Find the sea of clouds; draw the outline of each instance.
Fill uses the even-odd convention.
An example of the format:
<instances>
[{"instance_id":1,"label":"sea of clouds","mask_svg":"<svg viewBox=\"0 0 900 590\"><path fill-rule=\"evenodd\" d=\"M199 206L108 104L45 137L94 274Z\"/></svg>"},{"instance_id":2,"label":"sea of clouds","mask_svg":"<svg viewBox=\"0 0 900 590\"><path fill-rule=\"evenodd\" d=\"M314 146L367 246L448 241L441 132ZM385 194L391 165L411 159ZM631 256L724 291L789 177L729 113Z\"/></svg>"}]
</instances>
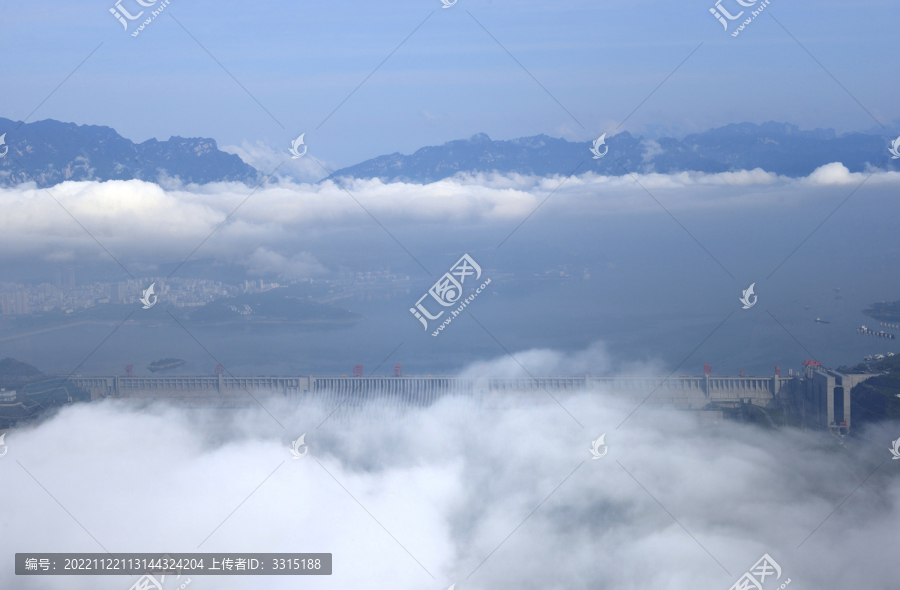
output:
<instances>
[{"instance_id":1,"label":"sea of clouds","mask_svg":"<svg viewBox=\"0 0 900 590\"><path fill-rule=\"evenodd\" d=\"M15 577L11 565L14 552L332 552L335 573L329 577L192 577L191 588L279 589L304 588L456 589L728 589L767 552L782 568L781 579L764 587L773 589L790 578L796 588L895 589L898 570L894 540L900 523L900 479L886 445L900 425L887 423L848 439L843 447L825 433L788 428L772 430L730 422L700 425L693 415L609 391L507 396L445 397L429 408L408 408L373 419L364 413L329 415L334 405L314 399L298 404L257 392L266 409L217 411L111 399L68 407L35 425L14 429L7 434L8 454L0 460L0 550L7 564L0 568L0 587L17 589L128 590L138 577ZM570 358L551 351L524 351L516 355L550 372L584 369L605 361L601 346ZM501 357L467 371L498 377L511 372ZM309 453L297 460L290 453L291 441L304 434ZM607 455L594 460L588 448L604 433ZM166 590L184 582L167 577Z\"/></svg>"},{"instance_id":2,"label":"sea of clouds","mask_svg":"<svg viewBox=\"0 0 900 590\"><path fill-rule=\"evenodd\" d=\"M195 256L243 265L251 272L294 278L316 276L329 271L313 253L297 248L297 236L329 238L329 232L375 226L376 221L387 229L414 228L425 230L482 227L511 228L541 206L540 214L568 216L586 219L627 214L660 213L662 204L669 212L754 210L820 202L827 209L865 180L868 190L887 193L900 187L900 173L851 173L842 164L824 165L805 178L784 178L762 170L710 174L691 172L608 177L590 173L570 178L488 174L462 175L426 185L347 179L300 184L289 178L275 177L256 189L236 182L185 186L171 179L160 184L145 181L67 182L43 190L30 183L0 190L0 257L9 260L28 258L52 263L108 259L97 241L119 260L156 263L182 259L208 237Z\"/></svg>"}]
</instances>

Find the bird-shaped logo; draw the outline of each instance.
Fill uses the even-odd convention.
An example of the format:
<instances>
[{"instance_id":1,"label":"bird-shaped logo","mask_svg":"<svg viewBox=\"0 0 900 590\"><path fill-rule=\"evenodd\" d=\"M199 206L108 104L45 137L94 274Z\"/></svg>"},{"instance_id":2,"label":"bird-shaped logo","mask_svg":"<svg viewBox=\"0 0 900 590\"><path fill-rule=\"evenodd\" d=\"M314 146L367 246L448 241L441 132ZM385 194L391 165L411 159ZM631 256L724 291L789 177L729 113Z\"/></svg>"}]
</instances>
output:
<instances>
[{"instance_id":1,"label":"bird-shaped logo","mask_svg":"<svg viewBox=\"0 0 900 590\"><path fill-rule=\"evenodd\" d=\"M741 297L740 300L744 305L743 309L748 309L752 307L757 301L758 297L754 294L754 290L755 283L752 283L748 289L743 291L742 299ZM752 301L751 302L750 297L753 297Z\"/></svg>"},{"instance_id":2,"label":"bird-shaped logo","mask_svg":"<svg viewBox=\"0 0 900 590\"><path fill-rule=\"evenodd\" d=\"M452 2L448 0L441 0L444 9L450 8L456 4L457 0L452 0ZM452 586L451 589L449 590L452 590Z\"/></svg>"},{"instance_id":3,"label":"bird-shaped logo","mask_svg":"<svg viewBox=\"0 0 900 590\"><path fill-rule=\"evenodd\" d=\"M893 446L890 450L893 456L893 459L896 460L900 459L900 438L892 442ZM0 437L0 441L2 441L2 437Z\"/></svg>"},{"instance_id":4,"label":"bird-shaped logo","mask_svg":"<svg viewBox=\"0 0 900 590\"><path fill-rule=\"evenodd\" d=\"M292 441L292 445L291 452L294 456L293 455L293 459L298 459L305 455L308 451L308 447L305 443L305 433L296 440ZM299 451L302 446L304 452L300 453Z\"/></svg>"},{"instance_id":5,"label":"bird-shaped logo","mask_svg":"<svg viewBox=\"0 0 900 590\"><path fill-rule=\"evenodd\" d=\"M899 137L893 141L891 147L889 151L892 155L892 159L900 159L900 137ZM2 140L2 137L0 137L0 140Z\"/></svg>"},{"instance_id":6,"label":"bird-shaped logo","mask_svg":"<svg viewBox=\"0 0 900 590\"><path fill-rule=\"evenodd\" d=\"M593 159L599 159L606 155L608 151L608 147L605 143L605 138L606 134L605 133L593 142L593 147L589 150L594 154ZM605 150L601 153L599 150L600 146L604 146Z\"/></svg>"},{"instance_id":7,"label":"bird-shaped logo","mask_svg":"<svg viewBox=\"0 0 900 590\"><path fill-rule=\"evenodd\" d=\"M0 153L0 157L4 157L8 152L8 145L5 144L5 135L7 134L3 133L5 134L0 135L0 146L3 146L3 151L4 152Z\"/></svg>"},{"instance_id":8,"label":"bird-shaped logo","mask_svg":"<svg viewBox=\"0 0 900 590\"><path fill-rule=\"evenodd\" d=\"M592 442L592 446L590 450L594 460L599 459L606 455L608 451L608 446L604 443L605 436L605 432L596 440ZM600 453L601 446L603 451L604 452Z\"/></svg>"},{"instance_id":9,"label":"bird-shaped logo","mask_svg":"<svg viewBox=\"0 0 900 590\"><path fill-rule=\"evenodd\" d=\"M7 454L8 450L8 448L4 441L4 440L6 433L0 435L0 448L2 448L2 454L0 454L0 458L1 458Z\"/></svg>"},{"instance_id":10,"label":"bird-shaped logo","mask_svg":"<svg viewBox=\"0 0 900 590\"><path fill-rule=\"evenodd\" d=\"M148 289L142 291L143 294L139 301L143 304L143 309L148 309L157 303L158 298L154 293L154 289L155 283L152 283Z\"/></svg>"},{"instance_id":11,"label":"bird-shaped logo","mask_svg":"<svg viewBox=\"0 0 900 590\"><path fill-rule=\"evenodd\" d=\"M292 142L292 146L290 150L289 150L292 155L292 159L298 159L304 155L307 151L307 147L304 143L304 139L305 133L302 133L297 139ZM298 147L303 146L303 151L299 153L298 148Z\"/></svg>"}]
</instances>

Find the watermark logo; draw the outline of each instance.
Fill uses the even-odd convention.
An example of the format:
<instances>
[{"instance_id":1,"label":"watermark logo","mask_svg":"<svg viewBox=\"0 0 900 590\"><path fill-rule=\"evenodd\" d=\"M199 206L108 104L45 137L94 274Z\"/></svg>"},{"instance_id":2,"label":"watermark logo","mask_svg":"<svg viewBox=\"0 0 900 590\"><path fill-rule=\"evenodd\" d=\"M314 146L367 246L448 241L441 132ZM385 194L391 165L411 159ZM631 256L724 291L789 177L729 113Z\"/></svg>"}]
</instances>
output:
<instances>
[{"instance_id":1,"label":"watermark logo","mask_svg":"<svg viewBox=\"0 0 900 590\"><path fill-rule=\"evenodd\" d=\"M452 0L452 2L448 0L441 0L444 9L450 8L450 7L454 6L457 2L457 0ZM452 585L450 589L451 590L452 590Z\"/></svg>"},{"instance_id":2,"label":"watermark logo","mask_svg":"<svg viewBox=\"0 0 900 590\"><path fill-rule=\"evenodd\" d=\"M8 451L8 447L5 443L4 441L6 433L0 435L0 449L2 449L2 453L0 453L0 458L4 457L7 453Z\"/></svg>"},{"instance_id":3,"label":"watermark logo","mask_svg":"<svg viewBox=\"0 0 900 590\"><path fill-rule=\"evenodd\" d=\"M892 155L892 159L900 159L900 137L899 137L893 141L891 147L889 151ZM0 136L0 143L2 143L2 136Z\"/></svg>"},{"instance_id":4,"label":"watermark logo","mask_svg":"<svg viewBox=\"0 0 900 590\"><path fill-rule=\"evenodd\" d=\"M131 586L129 590L149 590L152 588L159 590L163 590L161 582L156 579L153 575L148 574L144 574L135 584Z\"/></svg>"},{"instance_id":5,"label":"watermark logo","mask_svg":"<svg viewBox=\"0 0 900 590\"><path fill-rule=\"evenodd\" d=\"M743 294L739 301L744 304L743 309L749 309L754 306L757 301L758 297L754 294L754 290L755 282L746 290L742 291ZM752 302L750 299L752 296Z\"/></svg>"},{"instance_id":6,"label":"watermark logo","mask_svg":"<svg viewBox=\"0 0 900 590\"><path fill-rule=\"evenodd\" d=\"M608 451L608 446L604 443L605 436L604 432L597 440L592 441L592 445L590 451L593 456L592 459L596 460L601 458L605 456ZM602 454L600 451L602 447Z\"/></svg>"},{"instance_id":7,"label":"watermark logo","mask_svg":"<svg viewBox=\"0 0 900 590\"><path fill-rule=\"evenodd\" d=\"M710 13L721 23L727 32L728 24L725 18L731 20L735 20L739 18L743 15L743 10L736 15L732 15L724 8L720 6L720 5L723 0L719 0L715 3L715 7L709 9Z\"/></svg>"},{"instance_id":8,"label":"watermark logo","mask_svg":"<svg viewBox=\"0 0 900 590\"><path fill-rule=\"evenodd\" d=\"M780 579L782 572L781 568L768 554L764 554L762 558L731 587L730 590L748 590L752 588L759 590L763 590L763 585L767 577L774 576L775 580ZM780 587L782 590L790 584L791 580L789 577Z\"/></svg>"},{"instance_id":9,"label":"watermark logo","mask_svg":"<svg viewBox=\"0 0 900 590\"><path fill-rule=\"evenodd\" d=\"M143 294L139 301L143 304L143 309L149 309L157 303L158 298L154 293L154 289L155 283L152 283L148 289L142 291Z\"/></svg>"},{"instance_id":10,"label":"watermark logo","mask_svg":"<svg viewBox=\"0 0 900 590\"><path fill-rule=\"evenodd\" d=\"M900 459L900 438L892 442L893 446L890 450L893 456L893 459L896 460ZM2 436L0 436L0 442L2 442Z\"/></svg>"},{"instance_id":11,"label":"watermark logo","mask_svg":"<svg viewBox=\"0 0 900 590\"><path fill-rule=\"evenodd\" d=\"M119 0L115 3L114 7L109 9L109 11L122 25L126 32L128 28L128 22L124 19L126 18L133 21L139 18L143 15L143 11L140 11L137 15L132 15L124 8L120 6L120 5L123 0ZM142 3L142 5L147 6Z\"/></svg>"},{"instance_id":12,"label":"watermark logo","mask_svg":"<svg viewBox=\"0 0 900 590\"><path fill-rule=\"evenodd\" d=\"M5 157L8 152L9 147L5 143L5 135L7 134L3 133L5 134L0 135L0 146L3 146L3 150L1 154L0 152L0 157Z\"/></svg>"},{"instance_id":13,"label":"watermark logo","mask_svg":"<svg viewBox=\"0 0 900 590\"><path fill-rule=\"evenodd\" d=\"M755 9L750 11L750 16L743 20L731 34L734 37L738 36L742 30L760 14L772 0L754 0L750 1L742 0L733 0L742 7ZM713 8L708 9L710 13L723 25L723 29L727 32L729 27L728 21L735 21L744 15L745 11L735 7L731 10L737 10L737 14L732 14L729 10L722 6L723 0L717 0Z\"/></svg>"},{"instance_id":14,"label":"watermark logo","mask_svg":"<svg viewBox=\"0 0 900 590\"><path fill-rule=\"evenodd\" d=\"M149 590L154 589L159 590L163 590L163 584L165 581L165 575L160 576L158 581L155 576L150 574L144 574L135 584L131 586L129 590ZM178 587L178 590L185 590L192 580L189 578ZM182 574L178 574L176 580L180 578Z\"/></svg>"},{"instance_id":15,"label":"watermark logo","mask_svg":"<svg viewBox=\"0 0 900 590\"><path fill-rule=\"evenodd\" d=\"M146 8L156 8L150 12L150 16L143 21L132 34L133 37L138 36L143 29L148 25L163 11L166 6L170 4L171 0L164 0L156 6L160 0L154 0L150 1L142 0L133 0L140 6ZM128 31L128 21L134 21L144 15L144 11L139 8L137 14L133 14L127 9L121 5L124 0L117 0L113 7L108 10L123 26L123 30Z\"/></svg>"},{"instance_id":16,"label":"watermark logo","mask_svg":"<svg viewBox=\"0 0 900 590\"><path fill-rule=\"evenodd\" d=\"M305 131L297 139L292 142L292 146L290 150L289 150L292 155L292 159L298 159L302 157L307 151L307 147L304 142ZM299 146L303 146L303 151L301 152L297 151Z\"/></svg>"},{"instance_id":17,"label":"watermark logo","mask_svg":"<svg viewBox=\"0 0 900 590\"><path fill-rule=\"evenodd\" d=\"M475 299L490 282L489 278L476 289L474 293L460 302L462 298L463 286L467 277L474 276L474 280L479 280L482 273L481 267L466 253L462 258L429 289L416 303L414 308L410 308L410 311L423 326L426 331L428 330L428 320L436 320L442 317L447 310L443 310L436 314L431 314L422 302L430 295L434 301L443 307L449 307L459 304L456 310L450 310L450 314L431 335L436 337L452 320L460 314L465 307Z\"/></svg>"},{"instance_id":18,"label":"watermark logo","mask_svg":"<svg viewBox=\"0 0 900 590\"><path fill-rule=\"evenodd\" d=\"M294 460L299 459L307 454L308 450L308 447L305 443L305 433L293 442L292 440L292 446L291 451ZM299 452L301 447L304 449L302 453Z\"/></svg>"},{"instance_id":19,"label":"watermark logo","mask_svg":"<svg viewBox=\"0 0 900 590\"><path fill-rule=\"evenodd\" d=\"M606 134L605 133L593 142L593 146L589 150L594 154L593 159L599 159L606 155L608 151L608 147L605 143L605 138ZM600 146L604 146L605 150L601 153L599 150Z\"/></svg>"}]
</instances>

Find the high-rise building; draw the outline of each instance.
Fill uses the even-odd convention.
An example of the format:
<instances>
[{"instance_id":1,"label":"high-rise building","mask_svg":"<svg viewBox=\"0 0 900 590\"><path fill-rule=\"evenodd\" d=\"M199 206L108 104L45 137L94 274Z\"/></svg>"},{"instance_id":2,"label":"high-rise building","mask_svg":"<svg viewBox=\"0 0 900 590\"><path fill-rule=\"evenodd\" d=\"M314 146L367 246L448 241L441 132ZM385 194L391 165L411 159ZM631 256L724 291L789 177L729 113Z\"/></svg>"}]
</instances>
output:
<instances>
[{"instance_id":1,"label":"high-rise building","mask_svg":"<svg viewBox=\"0 0 900 590\"><path fill-rule=\"evenodd\" d=\"M2 303L2 315L8 315L14 313L13 306L14 302L10 297L9 293L3 293L0 297L0 303Z\"/></svg>"},{"instance_id":2,"label":"high-rise building","mask_svg":"<svg viewBox=\"0 0 900 590\"><path fill-rule=\"evenodd\" d=\"M75 287L75 269L70 267L66 269L66 285L71 287Z\"/></svg>"},{"instance_id":3,"label":"high-rise building","mask_svg":"<svg viewBox=\"0 0 900 590\"><path fill-rule=\"evenodd\" d=\"M20 314L25 314L29 313L28 302L28 298L27 293L19 291L15 293L15 313Z\"/></svg>"},{"instance_id":4,"label":"high-rise building","mask_svg":"<svg viewBox=\"0 0 900 590\"><path fill-rule=\"evenodd\" d=\"M127 285L123 283L119 283L112 286L111 289L111 297L115 303L124 303L127 293Z\"/></svg>"},{"instance_id":5,"label":"high-rise building","mask_svg":"<svg viewBox=\"0 0 900 590\"><path fill-rule=\"evenodd\" d=\"M62 284L62 274L61 272L58 268L55 272L55 285L57 286L61 286Z\"/></svg>"}]
</instances>

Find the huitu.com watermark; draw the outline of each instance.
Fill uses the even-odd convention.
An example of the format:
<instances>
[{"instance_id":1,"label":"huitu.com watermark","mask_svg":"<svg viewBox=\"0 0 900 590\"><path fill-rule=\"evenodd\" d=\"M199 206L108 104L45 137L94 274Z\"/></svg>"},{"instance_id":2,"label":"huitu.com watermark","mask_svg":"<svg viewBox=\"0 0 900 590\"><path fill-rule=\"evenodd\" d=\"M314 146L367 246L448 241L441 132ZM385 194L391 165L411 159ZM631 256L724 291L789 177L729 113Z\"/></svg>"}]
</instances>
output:
<instances>
[{"instance_id":1,"label":"huitu.com watermark","mask_svg":"<svg viewBox=\"0 0 900 590\"><path fill-rule=\"evenodd\" d=\"M732 590L763 590L767 577L773 577L775 581L779 580L782 574L782 568L767 553L762 556L750 570L742 575L740 579L729 589ZM792 580L789 577L778 586L769 585L772 590L776 588L780 590L785 590Z\"/></svg>"},{"instance_id":2,"label":"huitu.com watermark","mask_svg":"<svg viewBox=\"0 0 900 590\"><path fill-rule=\"evenodd\" d=\"M754 306L758 299L754 292L755 283L752 283L748 289L742 291L742 297L738 299L743 305L743 309L749 309Z\"/></svg>"},{"instance_id":3,"label":"huitu.com watermark","mask_svg":"<svg viewBox=\"0 0 900 590\"><path fill-rule=\"evenodd\" d=\"M414 308L409 310L423 326L426 332L429 328L428 320L439 320L447 310L443 310L436 314L431 314L422 302L429 296L442 307L450 307L457 306L431 334L434 338L477 297L492 280L488 279L478 287L466 298L462 300L463 286L467 278L473 275L475 281L479 280L483 269L466 253L462 258L429 289L416 303Z\"/></svg>"},{"instance_id":4,"label":"huitu.com watermark","mask_svg":"<svg viewBox=\"0 0 900 590\"><path fill-rule=\"evenodd\" d=\"M592 455L592 459L600 459L606 455L608 451L608 445L605 444L605 433L593 441L591 446L590 451Z\"/></svg>"},{"instance_id":5,"label":"huitu.com watermark","mask_svg":"<svg viewBox=\"0 0 900 590\"><path fill-rule=\"evenodd\" d=\"M290 451L293 456L293 459L299 459L306 455L308 451L308 446L305 442L305 432L296 440L292 441L292 445ZM302 448L302 454L300 451Z\"/></svg>"},{"instance_id":6,"label":"huitu.com watermark","mask_svg":"<svg viewBox=\"0 0 900 590\"><path fill-rule=\"evenodd\" d=\"M302 133L297 139L292 141L292 146L289 151L291 154L292 159L298 159L305 155L307 151L307 147L304 143L304 139L305 133ZM298 148L302 147L302 153Z\"/></svg>"},{"instance_id":7,"label":"huitu.com watermark","mask_svg":"<svg viewBox=\"0 0 900 590\"><path fill-rule=\"evenodd\" d=\"M770 4L771 0L729 0L729 2L735 2L742 7L751 8L748 15L737 27L730 35L734 37L738 36L743 29L748 25ZM724 0L717 0L713 8L708 10L723 26L727 33L729 29L729 21L736 21L745 15L745 11L739 8L734 8L733 3L731 10L721 5ZM732 11L738 11L734 15Z\"/></svg>"},{"instance_id":8,"label":"huitu.com watermark","mask_svg":"<svg viewBox=\"0 0 900 590\"><path fill-rule=\"evenodd\" d=\"M134 37L138 36L142 30L154 20L170 4L171 0L132 0L141 7L148 8L152 8L148 17L143 20L131 34ZM130 10L122 5L123 0L117 0L113 7L108 10L123 26L126 33L129 29L129 21L138 21L146 12L140 8L134 8L133 4Z\"/></svg>"}]
</instances>

